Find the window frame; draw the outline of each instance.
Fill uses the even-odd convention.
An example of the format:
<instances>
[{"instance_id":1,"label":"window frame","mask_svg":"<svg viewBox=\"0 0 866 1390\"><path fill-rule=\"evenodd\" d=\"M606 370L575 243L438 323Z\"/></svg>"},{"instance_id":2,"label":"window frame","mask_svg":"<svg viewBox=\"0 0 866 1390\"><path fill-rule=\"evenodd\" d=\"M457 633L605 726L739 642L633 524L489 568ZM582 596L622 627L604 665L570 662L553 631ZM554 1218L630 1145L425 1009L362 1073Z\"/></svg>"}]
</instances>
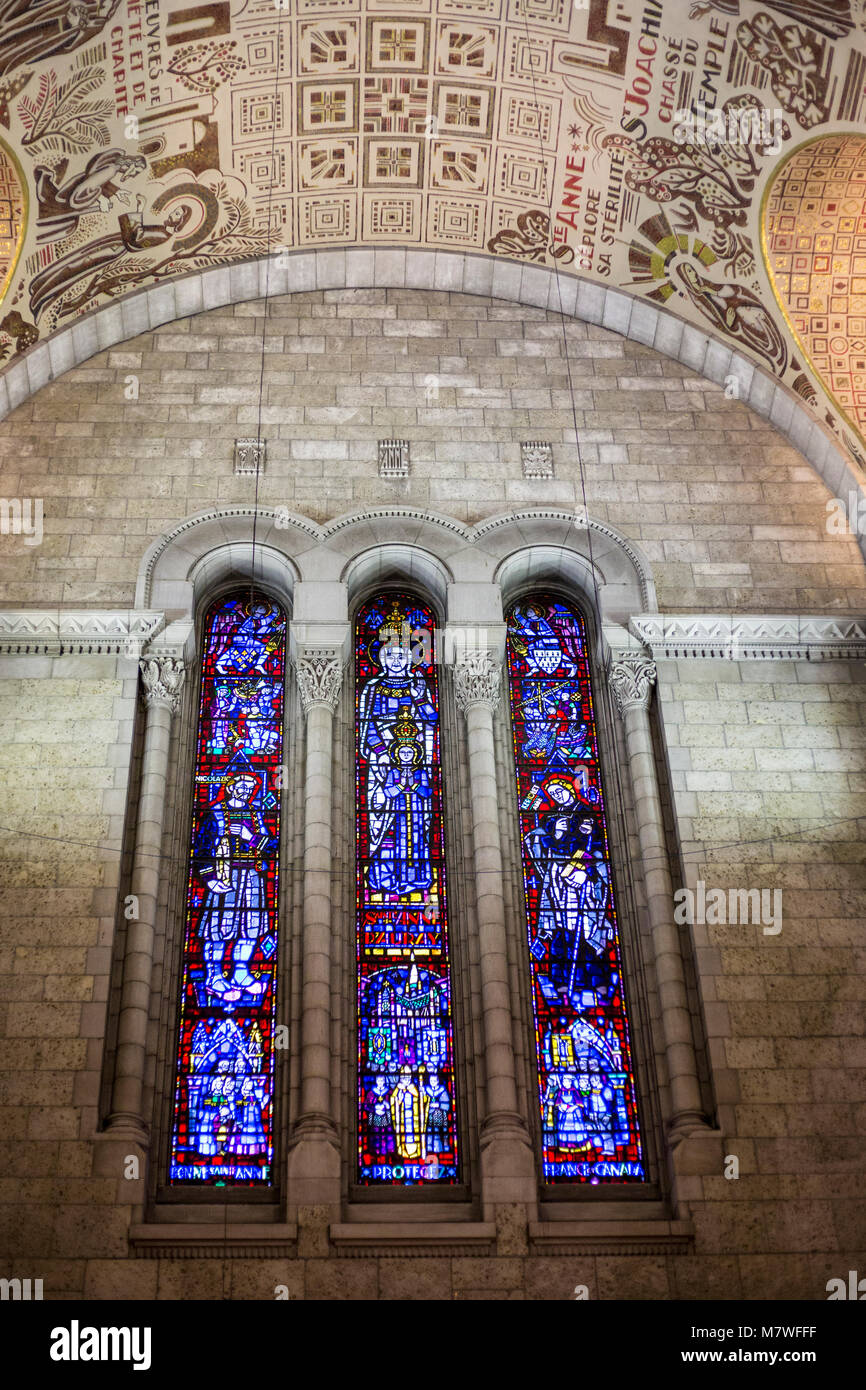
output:
<instances>
[{"instance_id":1,"label":"window frame","mask_svg":"<svg viewBox=\"0 0 866 1390\"><path fill-rule=\"evenodd\" d=\"M594 1186L586 1182L547 1181L543 1173L543 1155L531 972L528 955L520 822L514 755L514 736L507 649L503 661L505 752L509 767L508 788L502 788L504 809L510 817L517 852L507 870L512 878L516 940L520 954L518 972L528 1044L524 1049L530 1132L538 1177L540 1206L552 1208L575 1203L659 1203L667 1194L659 1137L662 1131L654 1057L655 1043L646 967L642 957L640 929L642 911L636 896L629 837L633 833L624 796L629 784L620 774L624 758L622 731L616 720L604 671L601 624L587 597L557 577L540 574L511 587L503 595L503 619L508 630L508 615L516 604L542 594L558 599L574 610L584 623L590 686L595 717L599 774L608 833L610 873L617 918L636 1104L646 1175L644 1182L610 1180Z\"/></svg>"},{"instance_id":2,"label":"window frame","mask_svg":"<svg viewBox=\"0 0 866 1390\"><path fill-rule=\"evenodd\" d=\"M426 585L393 570L390 575L361 585L350 597L351 657L344 686L348 703L346 721L351 770L345 818L350 827L347 838L351 848L353 875L348 913L349 964L351 1013L343 1036L348 1036L346 1064L348 1106L343 1120L348 1148L343 1160L348 1174L344 1189L349 1206L400 1207L405 1211L427 1205L467 1208L460 1216L477 1216L479 1197L477 1186L477 1124L471 1125L477 1111L473 1049L464 1045L463 1030L468 1026L469 960L465 933L469 926L465 898L462 892L455 840L462 836L462 807L451 799L461 791L455 775L460 754L458 720L448 667L437 656L436 632L445 628L442 606ZM358 614L366 604L390 594L409 595L432 612L434 624L434 664L437 672L442 829L448 904L448 947L453 1041L455 1105L461 1182L450 1185L364 1185L357 1182L359 1053L358 980L356 903L357 881L357 762L356 651Z\"/></svg>"},{"instance_id":3,"label":"window frame","mask_svg":"<svg viewBox=\"0 0 866 1390\"><path fill-rule=\"evenodd\" d=\"M293 1052L300 1044L300 1026L291 1016L294 921L289 848L293 832L291 794L299 775L293 692L296 683L291 669L289 636L292 617L291 596L266 583L235 575L210 586L196 599L193 629L195 636L194 679L186 679L182 708L172 727L171 786L165 789L169 809L162 843L182 844L184 853L170 859L171 882L160 882L159 936L163 951L161 990L155 979L151 991L159 997L147 1205L149 1219L157 1221L169 1211L191 1204L196 1210L196 1219L222 1221L225 1206L266 1208L276 1216L284 1212L286 1203L285 1163L290 1119L290 1065ZM192 830L196 749L203 677L206 614L220 602L247 591L278 604L286 621L286 652L283 689L282 765L289 768L281 790L278 884L278 934L274 1028L288 1026L289 1048L276 1048L273 1101L273 1180L269 1187L217 1187L211 1184L173 1183L168 1180L174 1129L175 1089L186 927L190 835Z\"/></svg>"}]
</instances>

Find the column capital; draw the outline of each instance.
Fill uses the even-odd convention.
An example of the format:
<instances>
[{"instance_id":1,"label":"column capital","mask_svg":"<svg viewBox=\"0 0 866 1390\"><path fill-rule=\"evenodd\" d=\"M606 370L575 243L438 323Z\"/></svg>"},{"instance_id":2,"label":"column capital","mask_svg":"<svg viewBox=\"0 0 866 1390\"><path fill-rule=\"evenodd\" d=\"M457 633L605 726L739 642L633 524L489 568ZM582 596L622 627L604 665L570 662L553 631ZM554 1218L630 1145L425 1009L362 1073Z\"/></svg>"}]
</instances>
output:
<instances>
[{"instance_id":1,"label":"column capital","mask_svg":"<svg viewBox=\"0 0 866 1390\"><path fill-rule=\"evenodd\" d=\"M492 711L498 704L500 693L502 662L497 653L487 648L463 650L456 657L454 667L454 684L456 700L461 711L465 716L471 707L478 704L485 705Z\"/></svg>"},{"instance_id":2,"label":"column capital","mask_svg":"<svg viewBox=\"0 0 866 1390\"><path fill-rule=\"evenodd\" d=\"M648 709L652 688L656 680L656 663L643 651L623 651L614 658L609 669L608 676L609 684L621 717L634 708Z\"/></svg>"},{"instance_id":3,"label":"column capital","mask_svg":"<svg viewBox=\"0 0 866 1390\"><path fill-rule=\"evenodd\" d=\"M144 689L145 702L148 708L165 706L172 714L176 714L180 706L181 695L186 673L183 660L176 656L149 654L140 660L139 667Z\"/></svg>"},{"instance_id":4,"label":"column capital","mask_svg":"<svg viewBox=\"0 0 866 1390\"><path fill-rule=\"evenodd\" d=\"M315 706L324 706L333 714L336 708L342 686L343 671L342 648L301 646L296 649L295 660L298 683L304 714L308 715Z\"/></svg>"}]
</instances>

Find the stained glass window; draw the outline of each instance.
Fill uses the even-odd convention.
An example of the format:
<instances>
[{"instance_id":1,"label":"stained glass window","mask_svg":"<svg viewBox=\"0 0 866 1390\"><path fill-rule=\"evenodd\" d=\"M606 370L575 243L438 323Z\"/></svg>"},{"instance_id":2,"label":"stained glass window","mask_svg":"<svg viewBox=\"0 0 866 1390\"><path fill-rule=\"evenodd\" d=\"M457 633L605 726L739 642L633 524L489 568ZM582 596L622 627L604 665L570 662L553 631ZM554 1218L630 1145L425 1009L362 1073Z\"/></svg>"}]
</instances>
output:
<instances>
[{"instance_id":1,"label":"stained glass window","mask_svg":"<svg viewBox=\"0 0 866 1390\"><path fill-rule=\"evenodd\" d=\"M273 1148L274 1050L273 1045L278 924L278 869L286 617L275 604L248 592L215 602L206 617L183 961L181 1011L170 1182L194 1182L222 1186L271 1184Z\"/></svg>"},{"instance_id":2,"label":"stained glass window","mask_svg":"<svg viewBox=\"0 0 866 1390\"><path fill-rule=\"evenodd\" d=\"M534 1014L544 1177L547 1182L645 1181L632 1064L584 622L571 607L553 597L540 595L514 605L508 620L508 663L513 737L521 830L523 879Z\"/></svg>"},{"instance_id":3,"label":"stained glass window","mask_svg":"<svg viewBox=\"0 0 866 1390\"><path fill-rule=\"evenodd\" d=\"M457 1142L440 757L438 683L432 652L433 613L409 595L388 593L362 607L356 624L356 754L358 1031L359 1064L358 1107L359 1182L364 1185L455 1184L459 1179Z\"/></svg>"}]
</instances>

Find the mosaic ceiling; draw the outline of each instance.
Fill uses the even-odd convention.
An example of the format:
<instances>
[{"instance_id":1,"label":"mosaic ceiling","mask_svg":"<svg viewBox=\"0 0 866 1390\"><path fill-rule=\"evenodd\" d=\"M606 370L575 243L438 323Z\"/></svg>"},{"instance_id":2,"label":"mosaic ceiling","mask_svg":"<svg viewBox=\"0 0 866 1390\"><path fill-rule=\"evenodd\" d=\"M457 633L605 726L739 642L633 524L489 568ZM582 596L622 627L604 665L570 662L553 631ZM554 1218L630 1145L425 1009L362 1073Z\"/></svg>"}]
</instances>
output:
<instances>
[{"instance_id":1,"label":"mosaic ceiling","mask_svg":"<svg viewBox=\"0 0 866 1390\"><path fill-rule=\"evenodd\" d=\"M623 287L701 325L794 388L857 460L864 463L864 240L866 233L863 138L866 109L866 0L400 0L229 0L207 5L167 0L0 0L0 362L7 363L76 317L147 284L286 247L424 246L492 254Z\"/></svg>"},{"instance_id":2,"label":"mosaic ceiling","mask_svg":"<svg viewBox=\"0 0 866 1390\"><path fill-rule=\"evenodd\" d=\"M796 339L813 371L828 385L838 406L866 437L866 138L851 136L820 137L792 154L772 180L765 204L765 241L774 289Z\"/></svg>"}]
</instances>

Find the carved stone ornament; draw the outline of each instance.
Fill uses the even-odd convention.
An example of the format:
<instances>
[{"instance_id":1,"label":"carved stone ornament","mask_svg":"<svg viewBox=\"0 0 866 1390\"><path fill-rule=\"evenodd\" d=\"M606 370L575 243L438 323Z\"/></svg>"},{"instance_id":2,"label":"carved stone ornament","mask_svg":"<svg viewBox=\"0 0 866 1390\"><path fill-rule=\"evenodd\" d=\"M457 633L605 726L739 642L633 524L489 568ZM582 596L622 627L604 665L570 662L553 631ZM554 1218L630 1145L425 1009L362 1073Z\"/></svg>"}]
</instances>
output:
<instances>
[{"instance_id":1,"label":"carved stone ornament","mask_svg":"<svg viewBox=\"0 0 866 1390\"><path fill-rule=\"evenodd\" d=\"M235 475L253 475L264 472L266 459L266 440L259 438L244 438L235 440L234 471Z\"/></svg>"},{"instance_id":2,"label":"carved stone ornament","mask_svg":"<svg viewBox=\"0 0 866 1390\"><path fill-rule=\"evenodd\" d=\"M388 478L406 478L409 474L409 441L395 438L378 441L378 453L379 475Z\"/></svg>"},{"instance_id":3,"label":"carved stone ornament","mask_svg":"<svg viewBox=\"0 0 866 1390\"><path fill-rule=\"evenodd\" d=\"M181 694L185 678L185 669L183 661L174 657L162 657L152 655L140 660L140 670L144 689L146 706L151 707L162 704L168 707L172 714L177 713L180 705Z\"/></svg>"},{"instance_id":4,"label":"carved stone ornament","mask_svg":"<svg viewBox=\"0 0 866 1390\"><path fill-rule=\"evenodd\" d=\"M646 709L649 704L652 688L656 680L656 666L654 661L642 652L624 652L613 661L609 673L609 683L621 716L625 715L629 710L636 707Z\"/></svg>"},{"instance_id":5,"label":"carved stone ornament","mask_svg":"<svg viewBox=\"0 0 866 1390\"><path fill-rule=\"evenodd\" d=\"M455 664L454 675L455 698L462 713L466 714L471 706L477 704L487 704L491 710L495 708L499 700L502 664L492 652L486 649L466 651L459 656Z\"/></svg>"},{"instance_id":6,"label":"carved stone ornament","mask_svg":"<svg viewBox=\"0 0 866 1390\"><path fill-rule=\"evenodd\" d=\"M343 670L339 649L322 649L303 650L298 656L296 665L299 690L305 715L315 706L324 704L333 714L341 691Z\"/></svg>"},{"instance_id":7,"label":"carved stone ornament","mask_svg":"<svg viewBox=\"0 0 866 1390\"><path fill-rule=\"evenodd\" d=\"M553 450L550 442L536 440L521 443L521 458L524 477L531 478L549 479L554 477Z\"/></svg>"}]
</instances>

